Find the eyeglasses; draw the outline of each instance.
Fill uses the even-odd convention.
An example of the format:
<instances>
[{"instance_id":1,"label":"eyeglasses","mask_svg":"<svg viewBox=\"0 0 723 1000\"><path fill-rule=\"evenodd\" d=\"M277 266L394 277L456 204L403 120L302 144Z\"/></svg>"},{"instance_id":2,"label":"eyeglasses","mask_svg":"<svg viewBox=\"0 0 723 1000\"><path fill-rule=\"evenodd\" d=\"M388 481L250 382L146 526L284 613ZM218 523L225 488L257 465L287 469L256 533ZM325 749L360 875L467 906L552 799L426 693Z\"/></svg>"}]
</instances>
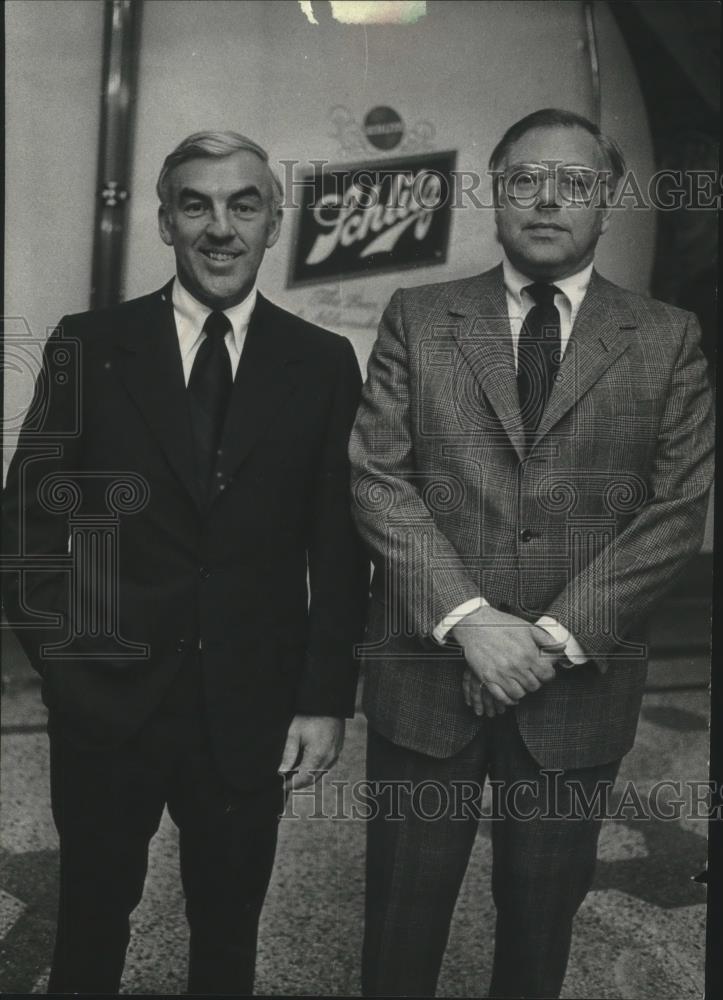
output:
<instances>
[{"instance_id":1,"label":"eyeglasses","mask_svg":"<svg viewBox=\"0 0 723 1000\"><path fill-rule=\"evenodd\" d=\"M513 165L496 174L497 180L509 200L520 205L532 205L538 197L548 179L554 182L554 189L558 198L563 202L577 204L590 204L599 189L601 181L607 176L607 172L583 166L552 164L527 163Z\"/></svg>"}]
</instances>

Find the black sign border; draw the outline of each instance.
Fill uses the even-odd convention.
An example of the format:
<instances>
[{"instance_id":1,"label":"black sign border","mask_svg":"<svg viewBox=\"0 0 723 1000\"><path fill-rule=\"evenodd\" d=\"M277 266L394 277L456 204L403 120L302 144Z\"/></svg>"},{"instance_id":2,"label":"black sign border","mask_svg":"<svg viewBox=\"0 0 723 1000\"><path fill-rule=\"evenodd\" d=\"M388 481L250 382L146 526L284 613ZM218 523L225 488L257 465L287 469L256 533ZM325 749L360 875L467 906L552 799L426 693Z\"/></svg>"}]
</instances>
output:
<instances>
[{"instance_id":1,"label":"black sign border","mask_svg":"<svg viewBox=\"0 0 723 1000\"><path fill-rule=\"evenodd\" d=\"M360 271L339 272L333 276L323 276L294 279L297 252L303 223L303 209L299 209L294 227L285 288L289 289L326 284L333 284L340 279L349 280L356 280L382 274L390 274L446 264L448 259L453 207L449 206L446 213L446 221L442 235L443 241L440 257L421 263L411 262L393 267L381 266ZM456 170L458 150L430 150L401 157L395 157L385 160L378 158L361 162L341 163L324 167L330 173L339 170L357 171L355 170L394 168L405 164L416 163L421 165L425 157L450 157L450 175ZM302 175L297 184L315 177L314 171Z\"/></svg>"}]
</instances>

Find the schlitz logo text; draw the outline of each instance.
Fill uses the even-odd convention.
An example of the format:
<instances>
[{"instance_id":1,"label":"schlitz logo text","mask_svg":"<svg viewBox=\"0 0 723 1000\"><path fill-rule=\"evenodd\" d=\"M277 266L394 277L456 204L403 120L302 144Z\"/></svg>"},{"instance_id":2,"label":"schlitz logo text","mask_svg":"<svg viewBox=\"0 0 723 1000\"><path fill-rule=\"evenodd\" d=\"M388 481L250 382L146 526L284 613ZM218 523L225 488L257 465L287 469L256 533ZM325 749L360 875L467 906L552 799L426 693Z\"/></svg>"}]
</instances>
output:
<instances>
[{"instance_id":1,"label":"schlitz logo text","mask_svg":"<svg viewBox=\"0 0 723 1000\"><path fill-rule=\"evenodd\" d=\"M305 182L290 283L325 280L334 277L440 263L445 260L449 227L451 174L456 154L447 152L385 162L381 164L327 168Z\"/></svg>"}]
</instances>

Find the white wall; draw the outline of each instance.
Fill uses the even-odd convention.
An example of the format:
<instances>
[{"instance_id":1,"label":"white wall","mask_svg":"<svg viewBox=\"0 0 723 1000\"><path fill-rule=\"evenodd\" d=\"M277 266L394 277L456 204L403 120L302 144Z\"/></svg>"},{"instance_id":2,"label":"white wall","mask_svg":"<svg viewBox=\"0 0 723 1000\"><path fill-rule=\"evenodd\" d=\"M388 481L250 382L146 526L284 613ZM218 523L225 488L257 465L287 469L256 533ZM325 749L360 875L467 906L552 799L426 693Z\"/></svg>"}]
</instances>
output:
<instances>
[{"instance_id":1,"label":"white wall","mask_svg":"<svg viewBox=\"0 0 723 1000\"><path fill-rule=\"evenodd\" d=\"M8 420L7 445L14 444L13 419L22 413L31 397L34 369L24 364L15 367L11 333L21 330L25 320L36 342L30 353L37 359L48 330L66 313L88 309L89 299L101 77L103 3L99 0L36 0L32 3L9 0L5 6L6 30L6 70L5 315L7 319L8 378L5 389L5 415Z\"/></svg>"}]
</instances>

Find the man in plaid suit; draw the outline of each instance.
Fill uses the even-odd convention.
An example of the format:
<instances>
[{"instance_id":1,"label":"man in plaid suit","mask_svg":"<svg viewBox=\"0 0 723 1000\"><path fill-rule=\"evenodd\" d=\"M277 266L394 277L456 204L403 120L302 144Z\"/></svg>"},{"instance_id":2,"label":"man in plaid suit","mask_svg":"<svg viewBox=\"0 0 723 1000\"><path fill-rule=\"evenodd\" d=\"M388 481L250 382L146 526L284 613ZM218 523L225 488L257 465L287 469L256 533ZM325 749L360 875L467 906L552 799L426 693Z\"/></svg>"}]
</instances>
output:
<instances>
[{"instance_id":1,"label":"man in plaid suit","mask_svg":"<svg viewBox=\"0 0 723 1000\"><path fill-rule=\"evenodd\" d=\"M621 152L590 121L570 113L546 108L511 126L492 154L496 225L505 256L500 266L472 278L396 291L382 319L351 441L355 518L375 561L366 646L365 710L369 721L368 776L377 792L376 812L368 827L367 897L362 986L366 995L434 995L455 902L477 830L482 784L488 776L495 785L492 888L497 914L491 996L558 996L569 955L573 919L592 882L604 795L633 743L646 673L645 619L701 544L712 469L711 395L695 316L615 286L593 269L594 250L611 217L610 197L625 169Z\"/></svg>"}]
</instances>

